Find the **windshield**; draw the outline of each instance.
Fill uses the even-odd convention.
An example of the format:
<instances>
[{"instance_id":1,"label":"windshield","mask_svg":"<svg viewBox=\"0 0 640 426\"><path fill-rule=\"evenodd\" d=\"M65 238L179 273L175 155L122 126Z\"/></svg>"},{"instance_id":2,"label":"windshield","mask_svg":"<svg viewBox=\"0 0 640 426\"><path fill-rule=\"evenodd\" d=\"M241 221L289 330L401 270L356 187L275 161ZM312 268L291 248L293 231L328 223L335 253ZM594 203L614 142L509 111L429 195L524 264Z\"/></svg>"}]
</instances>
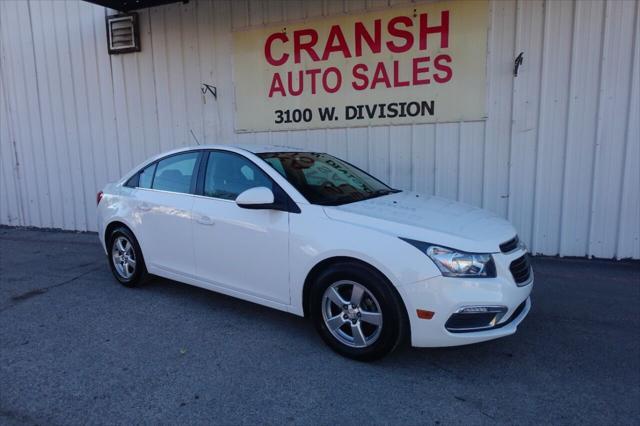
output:
<instances>
[{"instance_id":1,"label":"windshield","mask_svg":"<svg viewBox=\"0 0 640 426\"><path fill-rule=\"evenodd\" d=\"M400 191L393 189L354 166L339 159L324 153L302 152L271 152L257 154L283 176L311 203L323 205L339 205L363 200Z\"/></svg>"}]
</instances>

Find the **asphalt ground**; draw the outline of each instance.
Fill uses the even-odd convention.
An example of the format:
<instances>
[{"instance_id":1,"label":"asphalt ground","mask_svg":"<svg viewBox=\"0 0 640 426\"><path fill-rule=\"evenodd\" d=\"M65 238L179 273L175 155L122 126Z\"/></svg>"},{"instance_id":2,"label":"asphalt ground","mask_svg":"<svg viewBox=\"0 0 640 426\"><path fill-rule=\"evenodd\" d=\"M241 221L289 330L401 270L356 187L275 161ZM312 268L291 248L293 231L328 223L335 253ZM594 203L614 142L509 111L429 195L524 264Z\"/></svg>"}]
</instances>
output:
<instances>
[{"instance_id":1,"label":"asphalt ground","mask_svg":"<svg viewBox=\"0 0 640 426\"><path fill-rule=\"evenodd\" d=\"M0 424L375 424L639 424L640 418L640 263L549 258L533 258L536 277L532 311L514 336L465 347L437 349L401 348L381 361L365 364L338 357L322 343L308 320L158 277L138 289L128 289L118 284L112 277L96 235L0 228Z\"/></svg>"}]
</instances>

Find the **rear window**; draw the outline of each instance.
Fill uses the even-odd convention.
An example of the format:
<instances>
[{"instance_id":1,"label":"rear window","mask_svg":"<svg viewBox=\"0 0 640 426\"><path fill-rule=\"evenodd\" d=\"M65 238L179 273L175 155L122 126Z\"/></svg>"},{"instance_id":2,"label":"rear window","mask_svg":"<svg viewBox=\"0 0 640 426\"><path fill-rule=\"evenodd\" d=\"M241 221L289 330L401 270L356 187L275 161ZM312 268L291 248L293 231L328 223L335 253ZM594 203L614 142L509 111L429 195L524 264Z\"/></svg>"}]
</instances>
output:
<instances>
[{"instance_id":1,"label":"rear window","mask_svg":"<svg viewBox=\"0 0 640 426\"><path fill-rule=\"evenodd\" d=\"M141 188L151 188L154 173L156 166L156 162L142 170L139 174L139 181L137 186Z\"/></svg>"},{"instance_id":2,"label":"rear window","mask_svg":"<svg viewBox=\"0 0 640 426\"><path fill-rule=\"evenodd\" d=\"M132 188L151 188L151 184L153 179L154 172L156 167L156 163L153 163L135 174L126 182L124 186Z\"/></svg>"},{"instance_id":3,"label":"rear window","mask_svg":"<svg viewBox=\"0 0 640 426\"><path fill-rule=\"evenodd\" d=\"M153 189L184 193L189 193L190 191L193 174L198 156L198 152L183 153L185 154L174 155L159 161L156 168L152 184Z\"/></svg>"}]
</instances>

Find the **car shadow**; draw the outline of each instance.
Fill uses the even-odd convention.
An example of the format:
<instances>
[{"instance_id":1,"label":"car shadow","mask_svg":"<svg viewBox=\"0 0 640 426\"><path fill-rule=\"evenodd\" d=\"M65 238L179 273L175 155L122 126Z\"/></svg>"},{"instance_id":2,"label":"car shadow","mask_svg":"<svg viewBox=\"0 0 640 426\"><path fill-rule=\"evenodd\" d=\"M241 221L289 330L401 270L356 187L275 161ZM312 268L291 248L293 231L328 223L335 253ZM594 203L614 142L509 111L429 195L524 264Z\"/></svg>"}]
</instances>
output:
<instances>
[{"instance_id":1,"label":"car shadow","mask_svg":"<svg viewBox=\"0 0 640 426\"><path fill-rule=\"evenodd\" d=\"M232 321L241 321L250 318L264 325L266 329L275 330L286 338L289 343L293 340L298 348L309 346L316 350L320 349L329 357L337 356L325 345L317 334L310 320L305 318L212 291L156 276L153 276L136 290L152 292L161 297L170 298L181 305L187 305L196 312L215 311L215 315L224 315ZM518 334L491 341L462 346L439 348L415 348L410 346L408 342L403 343L392 353L374 364L396 368L402 365L411 365L412 369L420 365L452 372L472 368L477 369L484 365L489 369L495 368L495 363L501 360L512 360L518 358L517 354L522 351L527 351L532 349L522 341L525 339Z\"/></svg>"}]
</instances>

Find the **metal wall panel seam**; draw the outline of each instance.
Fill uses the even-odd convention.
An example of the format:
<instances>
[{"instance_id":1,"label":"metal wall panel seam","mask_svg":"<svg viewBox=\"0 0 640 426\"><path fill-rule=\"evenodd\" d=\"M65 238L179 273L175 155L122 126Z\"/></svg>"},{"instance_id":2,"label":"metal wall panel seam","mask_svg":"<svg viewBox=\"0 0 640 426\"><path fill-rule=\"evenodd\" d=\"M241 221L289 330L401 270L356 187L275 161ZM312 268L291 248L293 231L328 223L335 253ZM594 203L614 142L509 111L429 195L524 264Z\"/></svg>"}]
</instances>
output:
<instances>
[{"instance_id":1,"label":"metal wall panel seam","mask_svg":"<svg viewBox=\"0 0 640 426\"><path fill-rule=\"evenodd\" d=\"M54 142L46 145L52 145L53 153L53 164L55 171L54 175L58 193L55 199L56 203L55 207L60 216L56 223L59 228L70 228L66 226L67 221L65 211L66 199L67 195L63 191L63 184L64 180L62 174L61 159L60 146L62 142L59 136L54 115L52 87L52 72L49 70L51 63L48 53L50 53L47 43L52 41L45 37L45 25L43 25L43 10L42 3L35 3L39 5L38 12L33 14L38 17L39 39L39 43L42 47L41 54L41 61L44 67L48 72L38 74L39 78L42 74L43 85L46 89L46 102L43 114L46 110L46 116L42 114L43 123L46 122L50 140ZM73 208L71 205L66 208ZM35 66L38 67L38 62Z\"/></svg>"},{"instance_id":2,"label":"metal wall panel seam","mask_svg":"<svg viewBox=\"0 0 640 426\"><path fill-rule=\"evenodd\" d=\"M600 61L598 81L598 90L596 116L596 128L594 133L593 156L593 165L590 184L591 188L590 193L588 217L589 217L587 235L587 245L586 256L592 257L592 238L593 216L595 207L594 202L595 181L599 163L598 158L598 135L600 131L601 123L601 110L602 84L604 64L602 60L604 55L605 43L605 37L608 9L605 2L602 15L601 36L600 54L599 52Z\"/></svg>"},{"instance_id":3,"label":"metal wall panel seam","mask_svg":"<svg viewBox=\"0 0 640 426\"><path fill-rule=\"evenodd\" d=\"M41 148L43 155L45 152L43 129L44 129L42 117L42 111L39 82L38 69L36 60L35 45L35 38L33 30L33 24L31 6L31 1L27 1L27 5L29 22L29 31L32 43L31 42L32 50L31 49L34 67L36 93L37 97L38 120L39 124L39 139L41 144ZM51 182L49 178L49 166L45 156L43 163L44 167L45 181L45 185L48 190L46 200L49 207L49 218L48 227L53 227L54 222L53 215L53 209L51 197L52 191Z\"/></svg>"},{"instance_id":4,"label":"metal wall panel seam","mask_svg":"<svg viewBox=\"0 0 640 426\"><path fill-rule=\"evenodd\" d=\"M591 229L591 253L598 257L615 257L615 239L616 225L611 218L619 216L617 211L621 190L617 174L622 172L619 166L624 155L622 150L626 131L625 124L626 115L618 113L628 108L628 82L626 74L630 71L625 62L629 57L627 50L631 50L632 42L635 4L630 2L608 2L607 7L607 23L605 31L605 53L602 58L603 68L600 116L600 127L597 135L598 139L597 166L595 176L595 189L593 195L593 217Z\"/></svg>"},{"instance_id":5,"label":"metal wall panel seam","mask_svg":"<svg viewBox=\"0 0 640 426\"><path fill-rule=\"evenodd\" d=\"M542 27L542 54L540 64L540 95L538 98L538 107L536 128L537 128L534 164L534 175L532 193L533 200L532 207L530 236L531 234L530 250L533 254L537 254L537 248L538 238L536 232L536 208L538 200L537 193L538 182L537 175L540 152L540 140L541 136L540 127L542 112L543 96L542 87L542 83L544 76L545 65L544 64L545 53L548 49L547 25L548 19L547 20L548 10L547 3L545 0Z\"/></svg>"},{"instance_id":6,"label":"metal wall panel seam","mask_svg":"<svg viewBox=\"0 0 640 426\"><path fill-rule=\"evenodd\" d=\"M69 46L69 51L76 54L70 54L70 59L73 69L71 75L73 80L74 112L78 148L79 166L81 172L84 213L85 217L83 231L92 230L96 228L95 207L92 203L93 199L91 188L95 188L95 168L88 164L86 160L92 154L86 152L85 143L87 136L86 126L89 125L88 137L92 146L91 117L87 100L88 91L86 86L85 63L82 40L82 32L78 7L78 2L67 2L66 6L67 16L67 34ZM71 37L72 31L70 19L74 14L78 19L77 33L73 31L76 37ZM86 113L86 119L81 120L78 115ZM83 97L82 91L83 87L85 92ZM72 43L73 38L75 42L75 47ZM78 82L78 76L82 81ZM72 14L71 8L75 9ZM87 168L91 169L90 173Z\"/></svg>"},{"instance_id":7,"label":"metal wall panel seam","mask_svg":"<svg viewBox=\"0 0 640 426\"><path fill-rule=\"evenodd\" d=\"M573 77L573 67L576 53L574 39L575 41L577 6L577 4L574 4L572 15L572 22L571 31L569 67L568 69L569 83L567 86L566 124L564 131L563 164L561 183L562 187L560 193L561 193L560 210L560 230L558 246L558 254L562 257L565 253L563 246L563 242L562 223L565 212L565 205L563 201L566 195L567 181L567 162L568 142L571 130L571 126L572 122L571 117L571 100L574 90L575 80Z\"/></svg>"},{"instance_id":8,"label":"metal wall panel seam","mask_svg":"<svg viewBox=\"0 0 640 426\"><path fill-rule=\"evenodd\" d=\"M88 229L92 231L97 230L96 208L92 197L100 188L105 176L101 169L98 155L100 144L99 137L96 131L96 127L102 116L100 113L97 117L95 113L96 107L96 100L90 94L90 88L97 77L98 71L92 67L93 63L90 59L90 55L96 52L91 52L88 48L93 37L93 27L92 22L87 22L87 12L91 11L86 3L79 3L77 12L78 18L78 25L80 41L80 49L83 66L85 103L86 111L88 116L87 119L90 148L87 154L90 158L91 170L91 179L87 195L87 202L91 213L91 217L87 224Z\"/></svg>"},{"instance_id":9,"label":"metal wall panel seam","mask_svg":"<svg viewBox=\"0 0 640 426\"><path fill-rule=\"evenodd\" d=\"M154 50L153 33L153 27L151 17L151 10L147 15L148 20L149 32L149 41L148 43L151 56L151 62L153 70L152 74L153 82L154 109L154 113L156 120L156 127L159 134L160 130L160 123L158 107L158 99L157 92L158 90L156 74L155 70L156 62ZM157 152L162 152L161 144L161 140L158 133L156 141L157 146L155 150Z\"/></svg>"},{"instance_id":10,"label":"metal wall panel seam","mask_svg":"<svg viewBox=\"0 0 640 426\"><path fill-rule=\"evenodd\" d=\"M56 13L62 16L55 20L60 26L56 28L60 31L62 53L60 59L64 70L61 74L61 87L66 96L63 97L63 109L67 132L65 136L69 149L66 159L69 163L72 178L75 183L74 189L76 202L81 201L81 205L76 203L76 220L74 228L85 231L88 218L87 206L85 199L85 185L84 166L81 152L78 113L78 98L76 94L76 68L74 58L74 50L71 44L71 39L68 8L71 3L65 1L60 8L56 9Z\"/></svg>"},{"instance_id":11,"label":"metal wall panel seam","mask_svg":"<svg viewBox=\"0 0 640 426\"><path fill-rule=\"evenodd\" d=\"M25 201L29 198L27 189L22 177L20 153L17 148L17 139L21 139L19 135L20 130L16 129L17 125L17 120L14 116L19 113L16 103L16 96L13 92L15 89L15 78L12 69L12 65L15 61L12 55L9 61L3 61L2 75L5 79L4 89L7 115L11 124L9 136L10 138L9 143L11 159L11 169L14 174L14 179L16 186L16 194L20 203L20 225L25 225L29 223ZM7 43L3 43L10 38L12 32L10 27L11 23L15 23L15 19L10 19L9 23L3 22L2 29L4 33L0 39L8 56L15 52L7 50ZM10 13L9 6L15 6L15 3L6 3L3 16L7 16ZM16 43L9 42L9 46L15 46Z\"/></svg>"},{"instance_id":12,"label":"metal wall panel seam","mask_svg":"<svg viewBox=\"0 0 640 426\"><path fill-rule=\"evenodd\" d=\"M515 108L514 101L515 97L514 94L516 89L515 74L512 78L512 81L510 95L510 113L509 115L511 120L509 132L509 141L507 155L506 193L507 199L505 216L510 219L511 215L511 179L512 157L513 134L514 118L514 112ZM514 23L515 30L513 36L513 57L516 58L518 54L519 28L521 24L521 16L520 12L521 8L521 0L516 0L516 4L514 16L515 24Z\"/></svg>"},{"instance_id":13,"label":"metal wall panel seam","mask_svg":"<svg viewBox=\"0 0 640 426\"><path fill-rule=\"evenodd\" d=\"M20 135L21 135L18 147L22 153L24 175L26 184L30 187L28 202L29 209L28 214L32 223L35 222L35 226L43 226L41 207L41 199L42 199L39 175L36 164L33 142L34 141L32 117L31 111L33 111L31 103L32 98L26 75L27 71L25 53L29 49L24 45L29 43L24 40L25 32L17 31L15 35L17 37L16 46L19 47L19 52L13 65L20 68L13 75L18 79L14 82L20 84L18 90L21 95L16 94L16 104L18 108L18 119L21 128ZM24 7L26 3L16 3L16 21L13 23L22 29L26 26L21 22L24 15L18 7Z\"/></svg>"},{"instance_id":14,"label":"metal wall panel seam","mask_svg":"<svg viewBox=\"0 0 640 426\"><path fill-rule=\"evenodd\" d=\"M114 74L113 59L112 55L108 55L109 63L109 71L111 86L111 90L112 100L111 104L113 109L114 124L114 128L116 135L116 139L115 144L118 162L118 175L122 175L124 173L122 169L122 155L120 151L120 129L116 105L116 94ZM108 9L104 7L104 12L105 18L110 14Z\"/></svg>"},{"instance_id":15,"label":"metal wall panel seam","mask_svg":"<svg viewBox=\"0 0 640 426\"><path fill-rule=\"evenodd\" d=\"M10 162L4 166L4 173L9 174L13 183L13 188L12 193L15 199L15 203L16 221L18 225L25 225L25 220L22 193L19 189L21 185L19 177L19 172L16 168L17 159L14 146L15 134L14 123L12 118L10 102L10 94L7 85L8 76L6 66L6 60L8 53L4 42L5 38L3 34L4 25L2 21L2 16L6 16L6 12L0 14L0 85L3 107L2 111L7 123L6 127L7 139L3 145L8 152L4 160ZM7 5L0 3L0 11ZM9 215L11 214L10 205L7 210ZM9 186L7 178L4 183ZM7 198L8 204L11 200ZM10 193L7 190L6 194ZM0 158L0 161L4 159Z\"/></svg>"},{"instance_id":16,"label":"metal wall panel seam","mask_svg":"<svg viewBox=\"0 0 640 426\"><path fill-rule=\"evenodd\" d=\"M623 151L626 155L629 149L631 111L634 76L633 70L637 59L638 27L639 1L636 0L636 4L633 27L634 29L634 34L632 42L632 48L628 87L628 93L625 130L625 137ZM619 260L621 257L619 252L620 248L621 226L623 219L623 206L625 183L625 173L627 160L628 156L623 154L619 186L621 187L618 210L618 219L616 225L615 257Z\"/></svg>"},{"instance_id":17,"label":"metal wall panel seam","mask_svg":"<svg viewBox=\"0 0 640 426\"><path fill-rule=\"evenodd\" d=\"M5 88L7 103L7 111L12 123L10 145L11 149L12 167L16 176L17 190L21 204L22 226L31 223L29 216L28 201L30 198L27 183L23 171L24 163L21 152L18 148L19 142L23 139L21 133L19 122L17 117L20 113L17 102L15 91L16 79L13 67L16 62L15 57L16 53L15 48L12 52L7 51L11 56L9 62L4 64L3 70L3 74L8 81L4 86ZM10 40L11 34L18 34L12 31L9 25L15 25L15 18L9 20L7 26L3 25L5 32L1 39L4 40ZM6 8L12 6L15 8L16 2L6 3ZM16 42L9 42L9 46L17 46ZM5 9L5 17L11 12Z\"/></svg>"}]
</instances>

